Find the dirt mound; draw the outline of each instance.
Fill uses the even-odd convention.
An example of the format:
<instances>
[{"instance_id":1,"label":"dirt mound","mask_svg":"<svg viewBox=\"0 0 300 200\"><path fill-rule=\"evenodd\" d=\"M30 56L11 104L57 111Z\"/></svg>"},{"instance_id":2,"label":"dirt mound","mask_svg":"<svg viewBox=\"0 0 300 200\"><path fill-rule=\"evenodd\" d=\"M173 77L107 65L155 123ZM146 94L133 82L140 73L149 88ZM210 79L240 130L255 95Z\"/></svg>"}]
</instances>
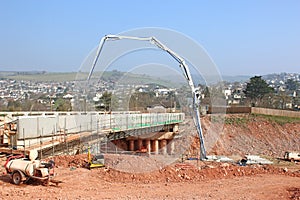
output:
<instances>
[{"instance_id":1,"label":"dirt mound","mask_svg":"<svg viewBox=\"0 0 300 200\"><path fill-rule=\"evenodd\" d=\"M243 167L230 164L226 163L220 164L213 163L209 164L204 164L200 167L190 166L188 168L176 165L168 166L160 170L150 173L134 174L117 171L113 169L106 168L106 169L97 169L97 175L102 177L105 180L111 182L111 181L126 182L131 181L138 182L147 183L156 182L154 183L163 182L197 182L205 180L220 179L224 179L245 176L251 176L259 174L269 174L286 175L296 177L300 177L300 172L286 172L285 170L271 166L266 166L256 165Z\"/></svg>"},{"instance_id":2,"label":"dirt mound","mask_svg":"<svg viewBox=\"0 0 300 200\"><path fill-rule=\"evenodd\" d=\"M84 167L87 163L88 162L87 158L87 154L80 154L78 155L61 155L52 157L48 157L46 160L46 161L53 160L55 162L55 166L58 167L65 167L63 168L70 167L75 167L79 168L80 167Z\"/></svg>"},{"instance_id":3,"label":"dirt mound","mask_svg":"<svg viewBox=\"0 0 300 200\"><path fill-rule=\"evenodd\" d=\"M173 182L196 182L205 180L231 178L243 176L251 176L259 174L270 174L285 175L297 177L300 177L300 171L293 172L282 168L275 167L271 165L256 165L240 166L236 164L230 163L207 162L197 161L187 161L184 163L178 163L167 166L155 171L151 170L149 172L139 173L133 173L123 172L116 169L109 165L104 168L93 169L92 177L93 175L99 179L111 182L140 182L144 183ZM86 163L86 154L81 155L69 156L57 156L52 158L56 163L56 167L83 167ZM107 160L115 160L117 156L118 156L118 160L134 161L138 158L128 155L110 155L105 155ZM142 159L150 159L147 163L150 163L151 159L146 157Z\"/></svg>"}]
</instances>

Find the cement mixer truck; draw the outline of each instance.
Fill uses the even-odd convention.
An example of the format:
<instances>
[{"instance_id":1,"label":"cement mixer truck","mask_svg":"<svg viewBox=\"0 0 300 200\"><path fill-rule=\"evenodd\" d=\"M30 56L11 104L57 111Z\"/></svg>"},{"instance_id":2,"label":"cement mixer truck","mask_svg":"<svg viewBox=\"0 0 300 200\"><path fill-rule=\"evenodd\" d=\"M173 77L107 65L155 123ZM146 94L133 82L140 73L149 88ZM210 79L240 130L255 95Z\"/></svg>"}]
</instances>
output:
<instances>
[{"instance_id":1,"label":"cement mixer truck","mask_svg":"<svg viewBox=\"0 0 300 200\"><path fill-rule=\"evenodd\" d=\"M42 182L45 184L49 184L50 179L54 176L54 165L55 165L54 161L50 161L47 163L43 163L39 160L36 160L36 159L38 155L37 151L30 151L29 154L28 158L23 155L18 155L9 157L6 162L4 166L7 172L11 177L13 183L17 185L21 184L22 182L26 182L30 179L43 181Z\"/></svg>"}]
</instances>

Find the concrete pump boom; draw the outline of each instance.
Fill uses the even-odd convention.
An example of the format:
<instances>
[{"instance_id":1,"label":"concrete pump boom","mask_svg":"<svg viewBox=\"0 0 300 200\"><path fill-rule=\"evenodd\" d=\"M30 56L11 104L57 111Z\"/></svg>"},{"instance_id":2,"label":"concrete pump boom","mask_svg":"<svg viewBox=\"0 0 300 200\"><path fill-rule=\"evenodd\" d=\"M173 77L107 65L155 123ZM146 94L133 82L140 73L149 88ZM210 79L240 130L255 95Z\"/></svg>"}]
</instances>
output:
<instances>
[{"instance_id":1,"label":"concrete pump boom","mask_svg":"<svg viewBox=\"0 0 300 200\"><path fill-rule=\"evenodd\" d=\"M192 92L193 100L193 108L195 116L194 121L199 136L200 142L200 159L206 159L206 152L203 134L201 126L200 117L199 106L200 104L199 95L196 91L188 65L185 62L185 60L154 37L135 37L131 36L113 35L105 35L101 40L98 47L95 58L94 58L91 69L88 76L87 81L89 81L91 77L98 60L101 52L106 41L111 40L119 40L123 39L132 40L147 41L155 45L159 48L165 51L179 63L179 65L183 72L183 74L186 79L187 80Z\"/></svg>"}]
</instances>

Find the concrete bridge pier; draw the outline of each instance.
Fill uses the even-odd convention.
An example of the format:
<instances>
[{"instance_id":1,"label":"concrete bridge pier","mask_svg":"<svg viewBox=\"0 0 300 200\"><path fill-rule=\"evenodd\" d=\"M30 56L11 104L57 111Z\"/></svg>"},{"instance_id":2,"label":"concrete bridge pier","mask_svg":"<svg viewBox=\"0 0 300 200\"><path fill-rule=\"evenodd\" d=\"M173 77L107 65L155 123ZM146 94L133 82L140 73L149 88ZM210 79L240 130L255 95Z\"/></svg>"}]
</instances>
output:
<instances>
[{"instance_id":1,"label":"concrete bridge pier","mask_svg":"<svg viewBox=\"0 0 300 200\"><path fill-rule=\"evenodd\" d=\"M134 143L134 140L129 140L129 149L130 151L134 151L134 145L135 147Z\"/></svg>"},{"instance_id":2,"label":"concrete bridge pier","mask_svg":"<svg viewBox=\"0 0 300 200\"><path fill-rule=\"evenodd\" d=\"M162 139L161 141L160 139L160 145L161 153L164 155L168 154L167 153L167 140L166 139Z\"/></svg>"},{"instance_id":3,"label":"concrete bridge pier","mask_svg":"<svg viewBox=\"0 0 300 200\"><path fill-rule=\"evenodd\" d=\"M137 150L138 150L142 149L143 145L143 140L139 138L138 140L137 138Z\"/></svg>"},{"instance_id":4,"label":"concrete bridge pier","mask_svg":"<svg viewBox=\"0 0 300 200\"><path fill-rule=\"evenodd\" d=\"M145 145L147 149L148 154L152 153L151 152L151 143L150 139L146 139L145 141Z\"/></svg>"},{"instance_id":5,"label":"concrete bridge pier","mask_svg":"<svg viewBox=\"0 0 300 200\"><path fill-rule=\"evenodd\" d=\"M156 154L160 153L159 152L159 142L156 138L156 140L152 140L152 151L150 152L154 152Z\"/></svg>"},{"instance_id":6,"label":"concrete bridge pier","mask_svg":"<svg viewBox=\"0 0 300 200\"><path fill-rule=\"evenodd\" d=\"M169 155L173 155L175 151L175 144L173 140L171 139L169 140L167 140L168 145L167 146L167 152Z\"/></svg>"}]
</instances>

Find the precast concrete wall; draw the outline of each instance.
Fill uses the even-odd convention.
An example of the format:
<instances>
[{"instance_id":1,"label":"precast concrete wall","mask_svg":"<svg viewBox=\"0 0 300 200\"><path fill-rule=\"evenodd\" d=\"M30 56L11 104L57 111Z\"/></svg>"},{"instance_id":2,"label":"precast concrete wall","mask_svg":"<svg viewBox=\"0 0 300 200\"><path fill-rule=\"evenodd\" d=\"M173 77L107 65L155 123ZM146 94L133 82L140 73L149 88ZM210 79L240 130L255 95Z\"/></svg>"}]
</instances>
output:
<instances>
[{"instance_id":1,"label":"precast concrete wall","mask_svg":"<svg viewBox=\"0 0 300 200\"><path fill-rule=\"evenodd\" d=\"M17 138L18 140L22 139L26 139L40 137L53 136L58 132L75 133L84 131L97 130L98 115L58 115L56 116L42 116L28 117L30 116L24 117L19 117L18 122L18 131Z\"/></svg>"},{"instance_id":2,"label":"precast concrete wall","mask_svg":"<svg viewBox=\"0 0 300 200\"><path fill-rule=\"evenodd\" d=\"M57 132L58 120L59 119L55 116L47 117L38 116L40 117L25 117L21 116L23 117L19 117L18 124L18 130L17 139L20 140L18 139L34 138L42 136L49 136L56 132Z\"/></svg>"},{"instance_id":3,"label":"precast concrete wall","mask_svg":"<svg viewBox=\"0 0 300 200\"><path fill-rule=\"evenodd\" d=\"M76 133L86 131L99 131L107 129L120 130L126 130L139 128L144 127L176 123L181 123L184 119L184 113L163 113L133 114L124 113L104 114L86 113L84 114L63 115L39 116L22 116L18 117L18 131L17 138L18 140L36 138L46 137L50 137L54 136L58 133Z\"/></svg>"}]
</instances>

